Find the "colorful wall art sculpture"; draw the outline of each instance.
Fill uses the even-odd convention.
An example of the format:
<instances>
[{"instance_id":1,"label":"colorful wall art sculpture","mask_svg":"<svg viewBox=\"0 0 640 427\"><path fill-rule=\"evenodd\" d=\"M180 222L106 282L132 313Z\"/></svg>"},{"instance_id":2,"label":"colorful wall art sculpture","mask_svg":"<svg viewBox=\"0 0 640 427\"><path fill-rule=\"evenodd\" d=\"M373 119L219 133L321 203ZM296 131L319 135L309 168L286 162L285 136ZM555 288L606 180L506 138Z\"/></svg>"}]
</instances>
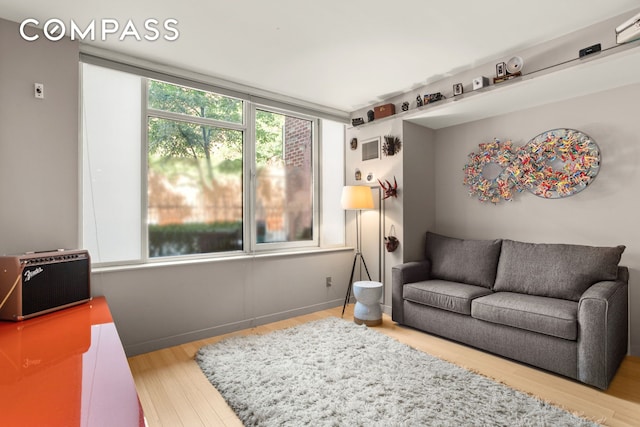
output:
<instances>
[{"instance_id":1,"label":"colorful wall art sculpture","mask_svg":"<svg viewBox=\"0 0 640 427\"><path fill-rule=\"evenodd\" d=\"M469 194L484 202L488 201L495 204L499 202L512 200L514 193L525 190L544 198L561 198L570 196L581 191L591 183L598 173L600 164L600 151L595 141L581 131L563 128L550 130L536 136L523 146L513 149L511 141L503 143L496 139L492 142L479 144L480 152L468 154L470 159L464 168L464 178L463 183L469 187Z\"/></svg>"}]
</instances>

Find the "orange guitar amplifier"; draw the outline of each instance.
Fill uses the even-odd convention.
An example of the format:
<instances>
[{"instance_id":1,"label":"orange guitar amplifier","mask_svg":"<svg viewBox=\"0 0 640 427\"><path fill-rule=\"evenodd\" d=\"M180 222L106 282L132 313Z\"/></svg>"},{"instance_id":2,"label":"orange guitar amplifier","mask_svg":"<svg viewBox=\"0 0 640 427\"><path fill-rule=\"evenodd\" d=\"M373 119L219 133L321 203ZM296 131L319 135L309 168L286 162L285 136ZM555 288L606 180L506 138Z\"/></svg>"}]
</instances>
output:
<instances>
[{"instance_id":1,"label":"orange guitar amplifier","mask_svg":"<svg viewBox=\"0 0 640 427\"><path fill-rule=\"evenodd\" d=\"M91 300L90 285L90 257L87 250L57 250L55 251L29 253L15 256L0 256L0 319L16 321L23 320Z\"/></svg>"}]
</instances>

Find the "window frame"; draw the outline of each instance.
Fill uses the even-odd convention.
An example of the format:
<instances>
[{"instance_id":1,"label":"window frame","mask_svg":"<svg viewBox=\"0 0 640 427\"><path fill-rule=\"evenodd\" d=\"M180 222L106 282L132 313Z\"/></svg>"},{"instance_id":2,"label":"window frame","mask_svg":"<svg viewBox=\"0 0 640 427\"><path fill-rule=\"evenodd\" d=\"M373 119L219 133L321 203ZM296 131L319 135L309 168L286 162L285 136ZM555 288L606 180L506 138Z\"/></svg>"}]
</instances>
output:
<instances>
[{"instance_id":1,"label":"window frame","mask_svg":"<svg viewBox=\"0 0 640 427\"><path fill-rule=\"evenodd\" d=\"M141 143L141 154L142 162L140 182L141 188L141 251L140 264L157 263L206 258L221 258L246 253L246 218L247 214L246 201L243 196L243 212L242 216L243 226L243 248L238 250L153 257L149 255L149 229L148 212L149 204L148 196L149 122L149 118L157 118L233 130L242 132L243 138L243 164L242 187L245 193L246 180L245 175L247 135L247 116L249 100L235 97L198 86L190 86L182 82L175 82L168 79L163 79L141 76L142 101L141 128L143 133ZM214 119L194 116L151 108L148 101L149 83L152 80L158 81L194 90L208 92L242 101L242 123L237 123Z\"/></svg>"},{"instance_id":2,"label":"window frame","mask_svg":"<svg viewBox=\"0 0 640 427\"><path fill-rule=\"evenodd\" d=\"M141 79L141 131L140 148L141 152L140 187L141 200L140 211L140 248L141 252L138 260L99 262L95 264L101 267L126 265L167 263L201 259L213 259L260 253L293 251L320 247L320 229L319 138L320 118L288 109L276 107L263 103L259 103L218 92L213 88L208 89L200 85L188 85L181 81L174 81L168 78L162 79L131 73ZM239 250L155 257L149 256L148 208L149 122L150 118L157 118L209 126L213 126L243 132L243 168L242 177L243 199L243 248ZM313 203L312 210L312 239L303 241L257 243L257 223L255 214L257 177L256 149L257 139L255 122L257 110L273 113L310 121L312 127L311 134L311 155ZM242 123L229 122L217 119L205 118L151 108L148 101L149 83L150 79L201 91L206 91L219 95L237 99L243 102Z\"/></svg>"},{"instance_id":3,"label":"window frame","mask_svg":"<svg viewBox=\"0 0 640 427\"><path fill-rule=\"evenodd\" d=\"M319 195L320 191L319 180L319 146L318 130L321 123L319 118L268 105L250 102L249 111L252 127L250 132L251 136L251 152L249 168L246 172L251 185L250 226L249 234L253 237L249 241L248 253L275 251L303 248L307 249L313 247L319 248L320 244L319 234L320 230L319 223ZM257 243L257 223L255 215L256 209L256 202L255 191L257 187L257 175L256 152L257 136L255 124L256 120L256 114L258 110L310 121L312 128L311 144L312 186L313 194L312 205L312 239L303 241L297 241L262 243Z\"/></svg>"}]
</instances>

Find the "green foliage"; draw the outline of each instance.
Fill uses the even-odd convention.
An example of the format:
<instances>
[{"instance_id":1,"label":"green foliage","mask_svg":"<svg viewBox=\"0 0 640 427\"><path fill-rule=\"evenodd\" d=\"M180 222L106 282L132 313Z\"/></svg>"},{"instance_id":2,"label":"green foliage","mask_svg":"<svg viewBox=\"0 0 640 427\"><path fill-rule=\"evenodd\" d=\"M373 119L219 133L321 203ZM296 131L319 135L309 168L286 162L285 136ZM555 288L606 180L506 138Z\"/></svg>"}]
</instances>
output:
<instances>
[{"instance_id":1,"label":"green foliage","mask_svg":"<svg viewBox=\"0 0 640 427\"><path fill-rule=\"evenodd\" d=\"M172 120L154 117L150 118L148 125L149 155L154 158L179 158L190 159L200 168L201 186L210 187L215 178L216 167L223 173L238 173L242 171L243 132L235 130L189 122L189 117L213 119L233 123L243 123L243 101L212 93L149 79L148 94L148 104L150 108L185 115L184 121ZM283 132L285 115L259 110L256 113L256 164L260 167L280 161L283 155ZM150 161L150 166L166 174L167 163L156 161ZM200 163L198 159L205 159L205 164Z\"/></svg>"},{"instance_id":2,"label":"green foliage","mask_svg":"<svg viewBox=\"0 0 640 427\"><path fill-rule=\"evenodd\" d=\"M198 223L160 225L149 225L148 229L149 243L149 257L156 257L208 253L238 250L242 250L242 221L236 222Z\"/></svg>"},{"instance_id":3,"label":"green foliage","mask_svg":"<svg viewBox=\"0 0 640 427\"><path fill-rule=\"evenodd\" d=\"M283 158L284 126L285 116L280 114L260 110L256 110L256 162L258 166L264 166L270 164Z\"/></svg>"},{"instance_id":4,"label":"green foliage","mask_svg":"<svg viewBox=\"0 0 640 427\"><path fill-rule=\"evenodd\" d=\"M188 122L189 117L185 117L185 121L172 120L153 118L149 119L149 153L173 157L203 158L210 159L212 154L223 159L234 158L238 153L242 153L242 132L213 126L209 126ZM203 118L220 120L235 123L242 123L242 101L235 99L211 93L166 83L149 80L149 107L154 109L172 112L196 118Z\"/></svg>"},{"instance_id":5,"label":"green foliage","mask_svg":"<svg viewBox=\"0 0 640 427\"><path fill-rule=\"evenodd\" d=\"M229 174L235 174L239 173L242 169L243 162L241 158L237 159L227 159L223 161L218 165L218 169L220 173Z\"/></svg>"},{"instance_id":6,"label":"green foliage","mask_svg":"<svg viewBox=\"0 0 640 427\"><path fill-rule=\"evenodd\" d=\"M172 112L190 116L206 118L235 123L242 123L243 101L209 92L198 90L159 81L149 80L149 107L154 109Z\"/></svg>"},{"instance_id":7,"label":"green foliage","mask_svg":"<svg viewBox=\"0 0 640 427\"><path fill-rule=\"evenodd\" d=\"M210 162L212 155L218 160L234 159L242 155L243 136L241 131L220 128L159 118L149 118L149 154L165 157L200 159L206 159Z\"/></svg>"},{"instance_id":8,"label":"green foliage","mask_svg":"<svg viewBox=\"0 0 640 427\"><path fill-rule=\"evenodd\" d=\"M243 102L236 99L158 81L150 80L148 88L148 104L150 108L186 115L185 121L173 120L154 117L149 119L148 132L150 167L164 175L168 175L176 172L173 161L162 162L157 159L190 159L199 171L197 179L202 188L211 188L215 179L216 164L225 161L236 161L233 165L237 165L237 160L242 157L243 147L243 132L235 130L189 122L189 117L213 119L235 123L243 123ZM205 159L203 164L199 159ZM237 172L241 171L241 164Z\"/></svg>"}]
</instances>

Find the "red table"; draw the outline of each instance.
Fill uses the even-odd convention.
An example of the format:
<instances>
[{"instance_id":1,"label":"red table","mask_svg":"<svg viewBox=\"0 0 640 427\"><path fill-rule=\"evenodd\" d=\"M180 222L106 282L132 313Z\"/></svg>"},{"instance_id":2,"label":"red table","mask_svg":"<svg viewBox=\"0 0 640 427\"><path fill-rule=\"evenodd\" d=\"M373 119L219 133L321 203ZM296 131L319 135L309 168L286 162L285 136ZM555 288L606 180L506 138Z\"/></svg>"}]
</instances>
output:
<instances>
[{"instance_id":1,"label":"red table","mask_svg":"<svg viewBox=\"0 0 640 427\"><path fill-rule=\"evenodd\" d=\"M144 418L128 363L104 296L97 297L87 303L19 322L0 321L0 426L46 427L74 426L91 427L101 426L110 427L145 426Z\"/></svg>"}]
</instances>

